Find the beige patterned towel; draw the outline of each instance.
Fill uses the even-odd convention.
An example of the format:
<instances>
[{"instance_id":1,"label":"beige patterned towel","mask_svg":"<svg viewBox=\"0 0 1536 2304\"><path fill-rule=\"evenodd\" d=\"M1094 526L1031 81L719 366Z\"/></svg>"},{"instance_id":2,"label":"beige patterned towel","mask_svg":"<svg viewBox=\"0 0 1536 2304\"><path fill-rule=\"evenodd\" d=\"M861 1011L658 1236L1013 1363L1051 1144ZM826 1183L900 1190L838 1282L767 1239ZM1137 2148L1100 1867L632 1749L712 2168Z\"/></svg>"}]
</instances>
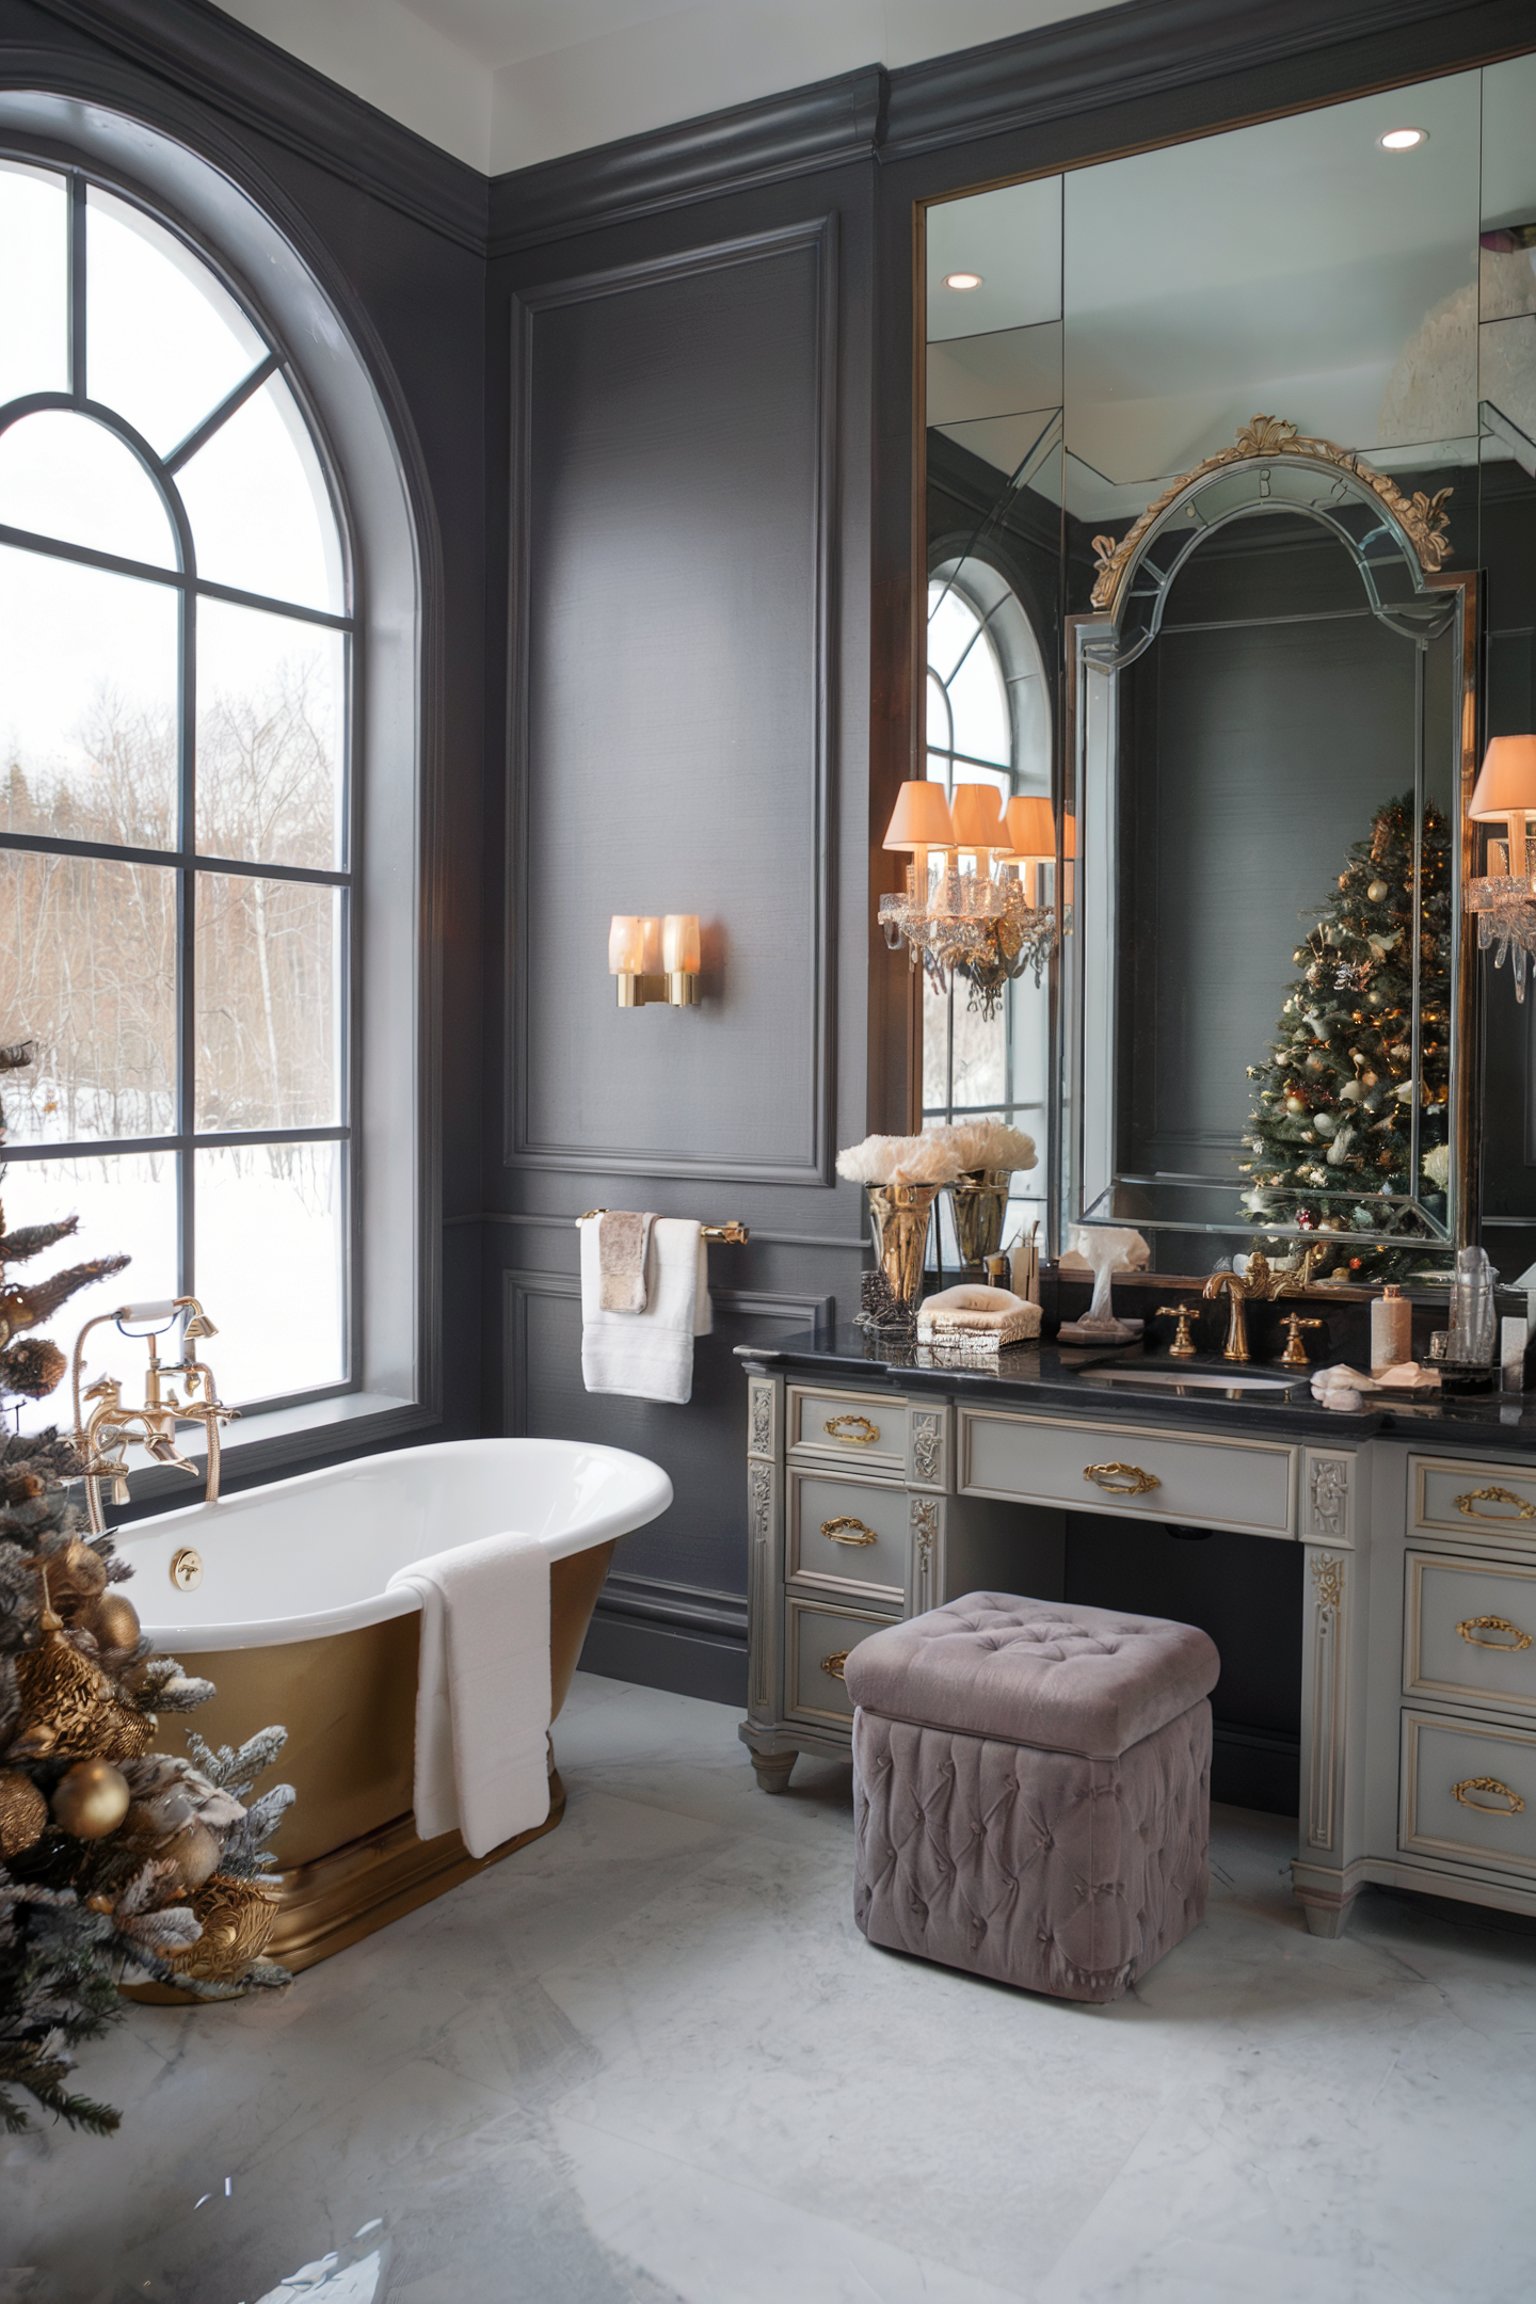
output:
<instances>
[{"instance_id":1,"label":"beige patterned towel","mask_svg":"<svg viewBox=\"0 0 1536 2304\"><path fill-rule=\"evenodd\" d=\"M601 1308L608 1312L639 1314L645 1312L648 1303L647 1266L654 1216L650 1213L604 1212L598 1218Z\"/></svg>"}]
</instances>

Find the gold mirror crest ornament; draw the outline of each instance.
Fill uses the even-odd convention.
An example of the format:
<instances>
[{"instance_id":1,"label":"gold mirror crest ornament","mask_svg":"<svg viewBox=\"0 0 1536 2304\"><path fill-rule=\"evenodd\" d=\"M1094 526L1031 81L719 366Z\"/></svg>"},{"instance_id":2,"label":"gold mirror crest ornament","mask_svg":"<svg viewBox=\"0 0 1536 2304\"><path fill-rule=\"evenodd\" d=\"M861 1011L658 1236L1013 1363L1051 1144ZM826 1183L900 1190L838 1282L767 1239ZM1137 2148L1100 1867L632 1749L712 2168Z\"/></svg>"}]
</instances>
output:
<instances>
[{"instance_id":1,"label":"gold mirror crest ornament","mask_svg":"<svg viewBox=\"0 0 1536 2304\"><path fill-rule=\"evenodd\" d=\"M1113 612L1127 571L1149 531L1186 490L1206 476L1233 464L1268 457L1291 457L1349 474L1378 496L1411 542L1423 570L1438 573L1453 549L1446 534L1451 488L1405 495L1392 480L1334 442L1301 434L1292 422L1261 413L1239 431L1234 445L1209 457L1174 481L1147 507L1121 539L1104 533L1091 539L1098 570L1090 601L1093 610Z\"/></svg>"}]
</instances>

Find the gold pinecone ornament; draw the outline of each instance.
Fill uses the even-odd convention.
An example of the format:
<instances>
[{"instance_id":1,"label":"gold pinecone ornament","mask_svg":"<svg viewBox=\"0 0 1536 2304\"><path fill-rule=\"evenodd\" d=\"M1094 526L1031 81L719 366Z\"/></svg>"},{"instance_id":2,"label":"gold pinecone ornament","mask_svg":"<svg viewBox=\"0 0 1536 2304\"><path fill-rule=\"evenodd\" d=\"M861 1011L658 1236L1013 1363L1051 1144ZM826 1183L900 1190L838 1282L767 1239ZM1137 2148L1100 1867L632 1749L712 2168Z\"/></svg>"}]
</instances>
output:
<instances>
[{"instance_id":1,"label":"gold pinecone ornament","mask_svg":"<svg viewBox=\"0 0 1536 2304\"><path fill-rule=\"evenodd\" d=\"M31 1848L41 1836L48 1822L49 1812L47 1800L28 1775L18 1770L0 1770L0 1861L7 1861Z\"/></svg>"},{"instance_id":2,"label":"gold pinecone ornament","mask_svg":"<svg viewBox=\"0 0 1536 2304\"><path fill-rule=\"evenodd\" d=\"M119 1701L105 1672L71 1643L52 1607L44 1606L39 1643L17 1656L15 1667L22 1726L10 1745L13 1756L32 1759L49 1757L135 1759L149 1750L157 1726L153 1716Z\"/></svg>"}]
</instances>

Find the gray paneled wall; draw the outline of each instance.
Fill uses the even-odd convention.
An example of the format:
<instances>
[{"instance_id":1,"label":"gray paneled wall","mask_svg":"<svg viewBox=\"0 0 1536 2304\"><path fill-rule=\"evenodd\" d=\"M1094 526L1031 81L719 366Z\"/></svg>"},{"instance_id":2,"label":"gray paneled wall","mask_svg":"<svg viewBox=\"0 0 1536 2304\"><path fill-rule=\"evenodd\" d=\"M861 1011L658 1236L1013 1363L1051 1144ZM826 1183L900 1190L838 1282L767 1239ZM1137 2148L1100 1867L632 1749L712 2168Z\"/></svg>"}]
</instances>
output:
<instances>
[{"instance_id":1,"label":"gray paneled wall","mask_svg":"<svg viewBox=\"0 0 1536 2304\"><path fill-rule=\"evenodd\" d=\"M591 1437L653 1456L675 1483L672 1511L624 1542L587 1653L595 1668L734 1700L745 1691L744 1392L734 1345L811 1326L854 1298L860 1261L858 1195L834 1183L832 1158L844 1126L862 1132L867 658L864 425L847 414L849 372L865 376L863 288L851 303L839 281L849 236L867 239L869 186L833 181L713 204L644 234L603 233L495 267L505 292L511 657L505 865L505 1101L492 1151L486 1310L488 1423L502 1430ZM749 1222L751 1247L710 1249L715 1331L697 1346L693 1399L683 1408L586 1394L581 1380L576 1214L597 1203ZM610 914L696 910L704 926L703 998L698 1009L619 1011L605 961Z\"/></svg>"}]
</instances>

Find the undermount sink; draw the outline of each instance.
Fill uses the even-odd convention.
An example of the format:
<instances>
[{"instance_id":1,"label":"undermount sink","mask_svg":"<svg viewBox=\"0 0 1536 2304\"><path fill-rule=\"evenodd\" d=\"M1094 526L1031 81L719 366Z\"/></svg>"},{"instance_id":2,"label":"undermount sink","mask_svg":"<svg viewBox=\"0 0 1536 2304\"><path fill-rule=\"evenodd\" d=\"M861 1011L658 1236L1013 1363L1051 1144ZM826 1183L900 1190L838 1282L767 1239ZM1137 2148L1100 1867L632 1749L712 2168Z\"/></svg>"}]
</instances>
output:
<instances>
[{"instance_id":1,"label":"undermount sink","mask_svg":"<svg viewBox=\"0 0 1536 2304\"><path fill-rule=\"evenodd\" d=\"M1234 1364L1232 1371L1179 1370L1163 1365L1140 1368L1125 1366L1092 1369L1084 1372L1085 1381L1132 1386L1138 1388L1178 1389L1195 1388L1222 1391L1257 1391L1290 1392L1308 1383L1306 1376L1289 1377L1252 1371L1242 1364Z\"/></svg>"}]
</instances>

